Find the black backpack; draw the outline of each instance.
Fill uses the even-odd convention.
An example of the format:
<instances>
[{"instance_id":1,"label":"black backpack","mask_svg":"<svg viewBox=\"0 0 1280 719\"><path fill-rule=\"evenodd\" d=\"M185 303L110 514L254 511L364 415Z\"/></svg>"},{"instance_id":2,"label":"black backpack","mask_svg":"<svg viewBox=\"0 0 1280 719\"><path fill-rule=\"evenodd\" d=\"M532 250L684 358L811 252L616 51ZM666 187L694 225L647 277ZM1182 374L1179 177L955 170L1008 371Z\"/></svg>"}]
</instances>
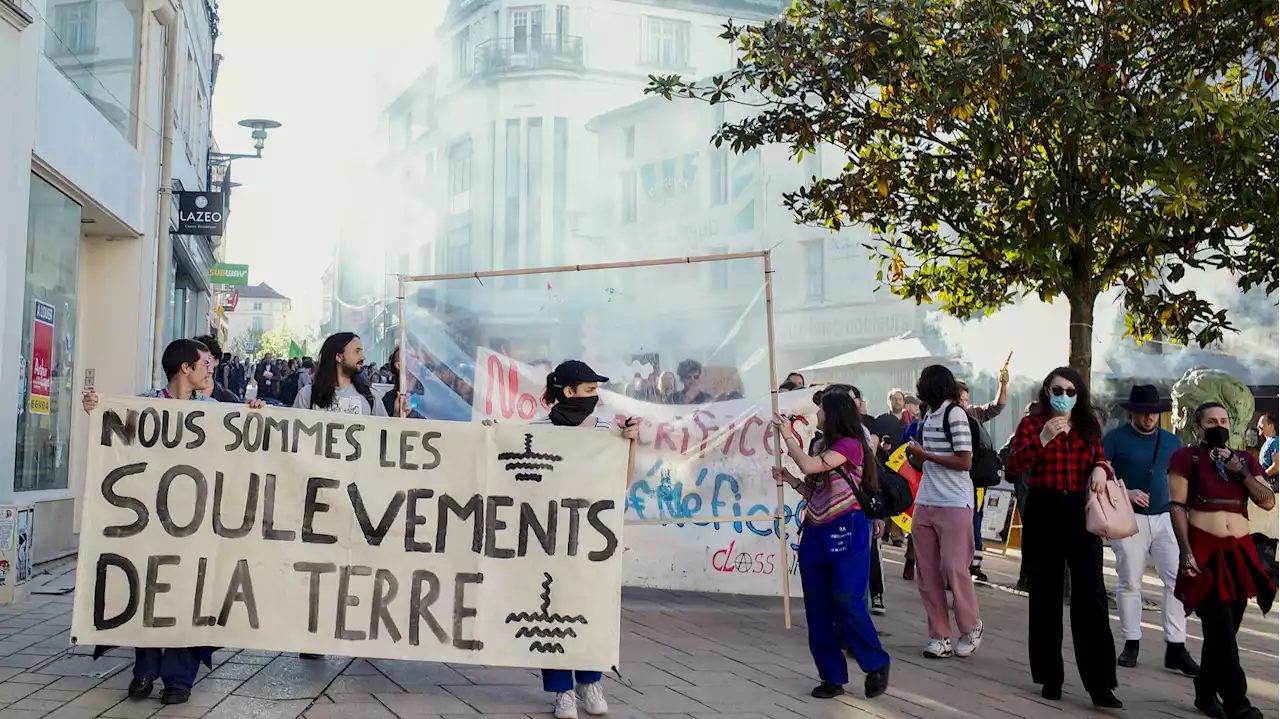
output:
<instances>
[{"instance_id":1,"label":"black backpack","mask_svg":"<svg viewBox=\"0 0 1280 719\"><path fill-rule=\"evenodd\" d=\"M913 497L909 484L906 479L882 463L877 466L880 490L876 492L865 491L854 483L842 467L838 467L837 470L853 490L866 517L873 520L884 520L903 514L912 507Z\"/></svg>"},{"instance_id":2,"label":"black backpack","mask_svg":"<svg viewBox=\"0 0 1280 719\"><path fill-rule=\"evenodd\" d=\"M973 444L971 468L969 472L971 480L975 488L989 488L1000 484L1003 478L1003 464L999 455L993 447L991 439L975 418L957 404L952 403L948 408L942 422L945 436L954 449L954 444L949 419L952 409L960 409L968 421Z\"/></svg>"}]
</instances>

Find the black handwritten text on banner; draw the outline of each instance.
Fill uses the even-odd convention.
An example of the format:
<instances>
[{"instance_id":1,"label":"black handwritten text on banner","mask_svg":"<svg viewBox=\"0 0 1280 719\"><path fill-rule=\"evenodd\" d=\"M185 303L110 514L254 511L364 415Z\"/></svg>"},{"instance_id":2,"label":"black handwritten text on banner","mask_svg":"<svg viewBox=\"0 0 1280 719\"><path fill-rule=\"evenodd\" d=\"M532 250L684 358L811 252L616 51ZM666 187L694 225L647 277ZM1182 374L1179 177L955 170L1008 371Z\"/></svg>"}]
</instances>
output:
<instances>
[{"instance_id":1,"label":"black handwritten text on banner","mask_svg":"<svg viewBox=\"0 0 1280 719\"><path fill-rule=\"evenodd\" d=\"M604 669L617 664L619 647L622 505L629 446L615 431L387 419L278 409L255 411L241 405L105 397L92 421L72 631L73 643L161 647L202 645L490 665Z\"/></svg>"}]
</instances>

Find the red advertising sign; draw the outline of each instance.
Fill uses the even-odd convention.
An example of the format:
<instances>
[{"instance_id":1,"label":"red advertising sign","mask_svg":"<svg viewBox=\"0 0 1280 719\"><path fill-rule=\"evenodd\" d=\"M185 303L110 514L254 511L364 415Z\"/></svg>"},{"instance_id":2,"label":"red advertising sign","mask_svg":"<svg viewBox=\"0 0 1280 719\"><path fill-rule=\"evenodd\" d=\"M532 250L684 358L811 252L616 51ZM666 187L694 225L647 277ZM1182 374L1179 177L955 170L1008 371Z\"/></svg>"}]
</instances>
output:
<instances>
[{"instance_id":1,"label":"red advertising sign","mask_svg":"<svg viewBox=\"0 0 1280 719\"><path fill-rule=\"evenodd\" d=\"M52 375L55 316L55 309L52 305L36 300L35 304L32 331L32 348L30 364L30 389L28 399L28 409L32 414L50 414L50 400L52 389Z\"/></svg>"},{"instance_id":2,"label":"red advertising sign","mask_svg":"<svg viewBox=\"0 0 1280 719\"><path fill-rule=\"evenodd\" d=\"M234 312L238 305L239 297L238 290L236 290L223 302L223 307L225 311Z\"/></svg>"}]
</instances>

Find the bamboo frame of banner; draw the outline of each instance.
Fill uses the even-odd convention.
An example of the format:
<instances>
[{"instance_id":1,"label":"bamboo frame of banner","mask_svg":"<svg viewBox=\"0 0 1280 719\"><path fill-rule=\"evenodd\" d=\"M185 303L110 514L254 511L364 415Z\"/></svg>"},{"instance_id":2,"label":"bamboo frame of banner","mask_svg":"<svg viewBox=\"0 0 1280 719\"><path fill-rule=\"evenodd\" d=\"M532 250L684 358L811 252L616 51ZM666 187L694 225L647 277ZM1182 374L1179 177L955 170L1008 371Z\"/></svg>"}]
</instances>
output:
<instances>
[{"instance_id":1,"label":"bamboo frame of banner","mask_svg":"<svg viewBox=\"0 0 1280 719\"><path fill-rule=\"evenodd\" d=\"M400 347L403 353L407 345L406 302L406 285L411 282L420 283L467 279L474 279L482 284L484 278L491 278L604 270L720 262L742 259L761 258L763 265L770 388L770 409L775 416L778 412L777 377L775 346L771 251L760 251L634 261L556 266L537 268L496 270L426 275L398 275L399 327L398 331ZM706 523L727 523L772 520L779 539L781 562L781 579L785 629L792 628L789 561L789 549L786 534L785 498L783 486L777 485L777 508L774 514L712 518ZM627 521L624 526L691 524L695 521L685 519ZM408 361L402 353L399 372L401 392L407 387ZM785 445L780 430L775 430L778 451L775 455L775 467L782 467L782 452ZM635 443L631 442L626 485L630 486L635 454ZM402 402L398 409L401 417L407 416L407 407Z\"/></svg>"}]
</instances>

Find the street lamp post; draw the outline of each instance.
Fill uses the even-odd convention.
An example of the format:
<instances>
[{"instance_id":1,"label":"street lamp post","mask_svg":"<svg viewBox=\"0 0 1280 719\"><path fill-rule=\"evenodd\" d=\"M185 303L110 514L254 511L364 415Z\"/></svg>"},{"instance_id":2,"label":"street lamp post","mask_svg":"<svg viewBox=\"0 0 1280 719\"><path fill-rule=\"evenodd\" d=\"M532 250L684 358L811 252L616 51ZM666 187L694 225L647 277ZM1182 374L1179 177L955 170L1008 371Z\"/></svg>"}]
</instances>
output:
<instances>
[{"instance_id":1,"label":"street lamp post","mask_svg":"<svg viewBox=\"0 0 1280 719\"><path fill-rule=\"evenodd\" d=\"M231 182L231 162L240 159L261 159L268 131L283 126L280 122L267 119L245 119L238 122L240 126L251 128L254 153L222 153L210 152L208 166L208 184L211 188L213 181L213 167L224 167L221 182L224 197L224 212L230 212L230 190L236 185Z\"/></svg>"}]
</instances>

